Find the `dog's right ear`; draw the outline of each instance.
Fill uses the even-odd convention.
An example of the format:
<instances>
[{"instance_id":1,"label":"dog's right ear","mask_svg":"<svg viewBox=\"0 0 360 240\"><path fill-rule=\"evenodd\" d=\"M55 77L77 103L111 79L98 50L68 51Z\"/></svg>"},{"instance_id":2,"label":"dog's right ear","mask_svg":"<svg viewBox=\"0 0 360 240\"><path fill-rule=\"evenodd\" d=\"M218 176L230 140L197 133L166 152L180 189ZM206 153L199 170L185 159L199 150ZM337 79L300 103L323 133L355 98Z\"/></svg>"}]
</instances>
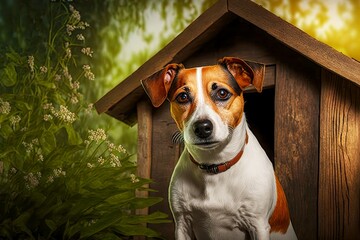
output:
<instances>
[{"instance_id":1,"label":"dog's right ear","mask_svg":"<svg viewBox=\"0 0 360 240\"><path fill-rule=\"evenodd\" d=\"M179 71L185 67L181 64L168 64L166 67L147 78L141 81L141 83L146 93L149 97L154 107L159 107L166 99L172 83L176 76Z\"/></svg>"}]
</instances>

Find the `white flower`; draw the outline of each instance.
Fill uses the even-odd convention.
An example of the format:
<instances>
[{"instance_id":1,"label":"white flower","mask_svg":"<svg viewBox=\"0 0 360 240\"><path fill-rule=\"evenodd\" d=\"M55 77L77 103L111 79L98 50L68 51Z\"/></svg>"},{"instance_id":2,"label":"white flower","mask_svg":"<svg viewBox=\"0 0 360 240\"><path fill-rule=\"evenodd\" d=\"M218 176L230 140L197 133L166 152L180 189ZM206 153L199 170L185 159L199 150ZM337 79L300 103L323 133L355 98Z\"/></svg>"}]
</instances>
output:
<instances>
[{"instance_id":1,"label":"white flower","mask_svg":"<svg viewBox=\"0 0 360 240\"><path fill-rule=\"evenodd\" d=\"M78 40L83 41L85 41L85 37L81 34L77 34L77 36L76 36Z\"/></svg>"},{"instance_id":2,"label":"white flower","mask_svg":"<svg viewBox=\"0 0 360 240\"><path fill-rule=\"evenodd\" d=\"M54 108L53 107L52 103L45 103L43 106L44 111L45 110L50 109Z\"/></svg>"},{"instance_id":3,"label":"white flower","mask_svg":"<svg viewBox=\"0 0 360 240\"><path fill-rule=\"evenodd\" d=\"M31 72L35 71L34 70L34 57L32 56L28 56L28 62Z\"/></svg>"},{"instance_id":4,"label":"white flower","mask_svg":"<svg viewBox=\"0 0 360 240\"><path fill-rule=\"evenodd\" d=\"M105 160L101 155L98 159L99 164L102 165L105 163Z\"/></svg>"},{"instance_id":5,"label":"white flower","mask_svg":"<svg viewBox=\"0 0 360 240\"><path fill-rule=\"evenodd\" d=\"M60 81L61 79L61 75L57 74L56 74L54 78L55 81Z\"/></svg>"},{"instance_id":6,"label":"white flower","mask_svg":"<svg viewBox=\"0 0 360 240\"><path fill-rule=\"evenodd\" d=\"M52 115L48 114L45 114L43 119L45 120L43 121L49 121L53 119Z\"/></svg>"},{"instance_id":7,"label":"white flower","mask_svg":"<svg viewBox=\"0 0 360 240\"><path fill-rule=\"evenodd\" d=\"M41 178L41 174L42 173L38 172L35 174L31 172L29 173L28 174L24 176L25 181L26 181L25 185L27 189L31 189L37 187L39 184L39 182Z\"/></svg>"},{"instance_id":8,"label":"white flower","mask_svg":"<svg viewBox=\"0 0 360 240\"><path fill-rule=\"evenodd\" d=\"M96 141L98 144L98 142L106 140L107 136L106 135L105 130L99 128L95 130L88 130L89 136L88 134L88 139L91 141Z\"/></svg>"},{"instance_id":9,"label":"white flower","mask_svg":"<svg viewBox=\"0 0 360 240\"><path fill-rule=\"evenodd\" d=\"M6 115L10 113L11 109L10 103L6 101L3 101L0 97L0 114L2 114Z\"/></svg>"},{"instance_id":10,"label":"white flower","mask_svg":"<svg viewBox=\"0 0 360 240\"><path fill-rule=\"evenodd\" d=\"M118 156L114 155L116 154L110 153L110 165L113 167L120 167L122 166Z\"/></svg>"},{"instance_id":11,"label":"white flower","mask_svg":"<svg viewBox=\"0 0 360 240\"><path fill-rule=\"evenodd\" d=\"M31 144L38 145L39 145L39 141L38 138L34 138L31 142L33 143Z\"/></svg>"},{"instance_id":12,"label":"white flower","mask_svg":"<svg viewBox=\"0 0 360 240\"><path fill-rule=\"evenodd\" d=\"M57 117L60 120L66 123L73 123L76 119L76 115L67 109L67 107L63 105L60 105L60 109L57 111L54 109L52 112L56 118Z\"/></svg>"},{"instance_id":13,"label":"white flower","mask_svg":"<svg viewBox=\"0 0 360 240\"><path fill-rule=\"evenodd\" d=\"M89 65L83 65L85 79L86 78L90 80L94 80L95 79L95 75L91 72L91 69Z\"/></svg>"},{"instance_id":14,"label":"white flower","mask_svg":"<svg viewBox=\"0 0 360 240\"><path fill-rule=\"evenodd\" d=\"M61 169L63 168L57 168L59 169L54 169L53 171L54 177L58 177L62 175L62 176L66 176L66 172Z\"/></svg>"},{"instance_id":15,"label":"white flower","mask_svg":"<svg viewBox=\"0 0 360 240\"><path fill-rule=\"evenodd\" d=\"M85 47L87 48L82 48L81 52L86 55L92 57L93 52L90 47Z\"/></svg>"},{"instance_id":16,"label":"white flower","mask_svg":"<svg viewBox=\"0 0 360 240\"><path fill-rule=\"evenodd\" d=\"M46 73L48 70L46 66L40 66L40 70L42 73Z\"/></svg>"},{"instance_id":17,"label":"white flower","mask_svg":"<svg viewBox=\"0 0 360 240\"><path fill-rule=\"evenodd\" d=\"M78 90L80 87L80 82L78 81L74 81L76 82L70 82L70 85L71 89L76 90Z\"/></svg>"},{"instance_id":18,"label":"white flower","mask_svg":"<svg viewBox=\"0 0 360 240\"><path fill-rule=\"evenodd\" d=\"M76 95L74 94L72 94L71 99L71 103L75 104L78 103L79 100L78 99Z\"/></svg>"},{"instance_id":19,"label":"white flower","mask_svg":"<svg viewBox=\"0 0 360 240\"><path fill-rule=\"evenodd\" d=\"M65 51L66 55L65 53L65 58L70 59L72 55L72 52L70 48L66 48Z\"/></svg>"},{"instance_id":20,"label":"white flower","mask_svg":"<svg viewBox=\"0 0 360 240\"><path fill-rule=\"evenodd\" d=\"M54 182L54 177L53 176L49 176L47 180L47 183L50 183Z\"/></svg>"},{"instance_id":21,"label":"white flower","mask_svg":"<svg viewBox=\"0 0 360 240\"><path fill-rule=\"evenodd\" d=\"M21 119L19 115L14 115L16 116L11 116L10 119L10 123L13 127L14 129L17 123L18 124L21 120Z\"/></svg>"},{"instance_id":22,"label":"white flower","mask_svg":"<svg viewBox=\"0 0 360 240\"><path fill-rule=\"evenodd\" d=\"M131 181L132 183L136 183L140 181L136 176L135 174L130 174Z\"/></svg>"},{"instance_id":23,"label":"white flower","mask_svg":"<svg viewBox=\"0 0 360 240\"><path fill-rule=\"evenodd\" d=\"M94 168L96 166L94 164L88 163L87 162L87 167L90 168Z\"/></svg>"},{"instance_id":24,"label":"white flower","mask_svg":"<svg viewBox=\"0 0 360 240\"><path fill-rule=\"evenodd\" d=\"M25 148L26 152L29 153L34 149L32 148L34 148L32 143L26 143L24 140L22 143Z\"/></svg>"},{"instance_id":25,"label":"white flower","mask_svg":"<svg viewBox=\"0 0 360 240\"><path fill-rule=\"evenodd\" d=\"M16 168L12 167L10 170L11 175L12 174L16 174L17 172Z\"/></svg>"},{"instance_id":26,"label":"white flower","mask_svg":"<svg viewBox=\"0 0 360 240\"><path fill-rule=\"evenodd\" d=\"M89 105L88 103L88 107L85 109L85 113L87 114L91 114L93 109L93 105L91 102Z\"/></svg>"},{"instance_id":27,"label":"white flower","mask_svg":"<svg viewBox=\"0 0 360 240\"><path fill-rule=\"evenodd\" d=\"M121 145L120 144L117 148L117 151L120 153L127 153L126 149Z\"/></svg>"},{"instance_id":28,"label":"white flower","mask_svg":"<svg viewBox=\"0 0 360 240\"><path fill-rule=\"evenodd\" d=\"M72 24L67 24L66 26L66 30L68 35L71 36L72 32L75 30L75 26L71 25Z\"/></svg>"},{"instance_id":29,"label":"white flower","mask_svg":"<svg viewBox=\"0 0 360 240\"><path fill-rule=\"evenodd\" d=\"M69 5L69 9L71 13L72 11L72 13L71 17L75 19L75 21L78 21L76 22L80 21L81 17L79 11L78 11L71 5Z\"/></svg>"},{"instance_id":30,"label":"white flower","mask_svg":"<svg viewBox=\"0 0 360 240\"><path fill-rule=\"evenodd\" d=\"M70 81L72 81L72 77L70 73L69 74L68 69L66 66L63 70L63 73L64 77Z\"/></svg>"},{"instance_id":31,"label":"white flower","mask_svg":"<svg viewBox=\"0 0 360 240\"><path fill-rule=\"evenodd\" d=\"M115 144L110 142L111 141L107 141L108 149L110 152L111 152L116 149L116 148Z\"/></svg>"},{"instance_id":32,"label":"white flower","mask_svg":"<svg viewBox=\"0 0 360 240\"><path fill-rule=\"evenodd\" d=\"M43 162L44 158L42 154L38 154L37 156L37 160L41 162Z\"/></svg>"}]
</instances>

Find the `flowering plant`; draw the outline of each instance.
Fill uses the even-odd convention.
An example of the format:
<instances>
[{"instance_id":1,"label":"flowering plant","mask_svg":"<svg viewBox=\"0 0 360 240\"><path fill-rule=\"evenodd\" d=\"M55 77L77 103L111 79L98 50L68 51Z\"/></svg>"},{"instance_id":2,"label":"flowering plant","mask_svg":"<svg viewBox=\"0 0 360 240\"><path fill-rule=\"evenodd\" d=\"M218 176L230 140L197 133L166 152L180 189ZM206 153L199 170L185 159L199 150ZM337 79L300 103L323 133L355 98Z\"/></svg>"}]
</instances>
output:
<instances>
[{"instance_id":1,"label":"flowering plant","mask_svg":"<svg viewBox=\"0 0 360 240\"><path fill-rule=\"evenodd\" d=\"M135 176L136 165L130 158L130 154L120 145L115 145L108 137L103 129L87 130L82 124L86 119L91 118L92 104L86 103L82 94L82 82L96 79L89 63L83 63L94 54L90 47L86 46L86 40L82 32L90 25L82 20L80 14L72 5L67 6L60 2L51 6L54 17L51 22L45 51L30 50L34 52L28 56L22 56L10 48L0 59L0 170L0 239L77 239L81 238L102 239L123 239L127 236L140 235L159 237L156 232L146 227L145 223L160 223L166 221L166 214L154 213L146 216L136 215L135 210L151 206L162 200L158 198L137 198L134 191L149 191L143 186L151 181Z\"/></svg>"}]
</instances>

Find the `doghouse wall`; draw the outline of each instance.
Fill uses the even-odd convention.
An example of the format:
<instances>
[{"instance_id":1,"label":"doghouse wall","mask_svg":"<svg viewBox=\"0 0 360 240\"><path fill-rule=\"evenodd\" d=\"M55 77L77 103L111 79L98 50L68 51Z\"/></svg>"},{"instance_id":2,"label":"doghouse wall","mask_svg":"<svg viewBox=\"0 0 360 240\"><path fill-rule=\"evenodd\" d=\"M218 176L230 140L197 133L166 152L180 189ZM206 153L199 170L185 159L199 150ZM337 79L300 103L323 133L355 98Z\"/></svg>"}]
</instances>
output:
<instances>
[{"instance_id":1,"label":"doghouse wall","mask_svg":"<svg viewBox=\"0 0 360 240\"><path fill-rule=\"evenodd\" d=\"M246 112L250 126L273 162L275 170L284 188L289 204L292 221L299 239L354 239L349 236L360 236L360 177L360 149L360 91L358 87L332 73L323 70L317 65L302 57L255 27L240 20L235 20L220 32L215 38L210 40L194 53L190 48L180 55L187 58L177 59L187 67L215 64L217 59L226 56L234 56L267 64L264 94L253 93L251 89L245 95ZM155 181L150 187L158 191L150 195L163 197L164 201L149 210L167 212L171 218L167 200L170 177L183 146L171 143L172 134L178 129L170 116L168 103L154 110L146 98L138 105L139 143L138 155L140 170L145 176L149 176ZM152 227L162 233L166 239L174 239L174 224L152 225Z\"/></svg>"}]
</instances>

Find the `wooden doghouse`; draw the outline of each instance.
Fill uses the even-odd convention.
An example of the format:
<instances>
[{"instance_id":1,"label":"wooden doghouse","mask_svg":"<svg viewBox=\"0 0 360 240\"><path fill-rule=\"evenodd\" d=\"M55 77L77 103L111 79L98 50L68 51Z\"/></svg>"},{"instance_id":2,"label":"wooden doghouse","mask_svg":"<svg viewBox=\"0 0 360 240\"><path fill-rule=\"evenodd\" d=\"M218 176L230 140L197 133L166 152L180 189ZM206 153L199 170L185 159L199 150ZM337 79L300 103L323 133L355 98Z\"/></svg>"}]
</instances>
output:
<instances>
[{"instance_id":1,"label":"wooden doghouse","mask_svg":"<svg viewBox=\"0 0 360 240\"><path fill-rule=\"evenodd\" d=\"M266 64L265 88L261 94L249 90L245 95L246 101L246 114L250 126L273 161L275 170L284 187L289 203L293 224L299 239L353 239L360 234L360 63L340 53L320 42L256 4L247 0L220 0L197 19L164 48L96 103L96 108L99 113L105 112L113 117L129 124L138 123L138 167L140 176L152 178L155 182L151 187L159 191L153 195L162 196L165 200L149 210L170 213L167 201L168 185L172 171L182 149L171 142L172 135L176 130L176 126L170 116L168 103L156 109L152 107L139 82L172 62L182 63L187 67L191 67L215 64L222 56L233 56ZM168 239L173 239L173 224L153 226Z\"/></svg>"}]
</instances>

